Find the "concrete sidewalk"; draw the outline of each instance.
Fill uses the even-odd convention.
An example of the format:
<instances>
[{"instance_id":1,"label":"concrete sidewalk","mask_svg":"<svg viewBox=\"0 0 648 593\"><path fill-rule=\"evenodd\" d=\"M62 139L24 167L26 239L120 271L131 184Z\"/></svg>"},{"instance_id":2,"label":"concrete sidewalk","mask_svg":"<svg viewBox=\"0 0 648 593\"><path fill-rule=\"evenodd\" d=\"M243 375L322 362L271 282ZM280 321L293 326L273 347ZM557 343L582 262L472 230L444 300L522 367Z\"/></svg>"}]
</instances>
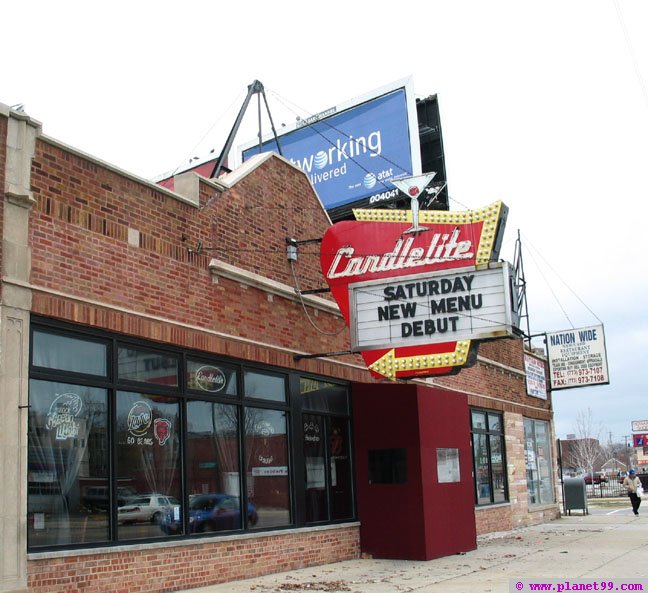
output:
<instances>
[{"instance_id":1,"label":"concrete sidewalk","mask_svg":"<svg viewBox=\"0 0 648 593\"><path fill-rule=\"evenodd\" d=\"M542 525L480 536L477 550L431 561L353 560L189 590L183 593L282 593L286 591L326 591L360 593L384 593L405 592L428 593L472 593L509 591L509 579L559 578L563 579L621 579L629 583L648 576L648 516L635 517L627 505L608 508L591 506L589 516L571 515Z\"/></svg>"}]
</instances>

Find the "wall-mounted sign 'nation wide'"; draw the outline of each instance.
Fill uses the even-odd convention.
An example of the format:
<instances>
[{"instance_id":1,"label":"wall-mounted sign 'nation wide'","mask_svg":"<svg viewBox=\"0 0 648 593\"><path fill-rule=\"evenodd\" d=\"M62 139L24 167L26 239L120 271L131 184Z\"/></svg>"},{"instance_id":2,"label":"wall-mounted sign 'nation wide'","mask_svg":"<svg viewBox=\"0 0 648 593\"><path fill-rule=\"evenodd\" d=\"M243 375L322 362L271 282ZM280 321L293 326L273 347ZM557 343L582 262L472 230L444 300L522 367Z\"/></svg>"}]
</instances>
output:
<instances>
[{"instance_id":1,"label":"wall-mounted sign 'nation wide'","mask_svg":"<svg viewBox=\"0 0 648 593\"><path fill-rule=\"evenodd\" d=\"M501 201L478 210L461 212L433 211L418 211L418 224L414 224L412 210L354 210L356 221L339 222L328 229L322 240L321 265L323 273L351 331L352 349L361 353L369 369L374 375L391 379L453 373L474 359L473 340L514 335L517 329L516 296L509 264L497 263L508 208Z\"/></svg>"},{"instance_id":2,"label":"wall-mounted sign 'nation wide'","mask_svg":"<svg viewBox=\"0 0 648 593\"><path fill-rule=\"evenodd\" d=\"M609 380L604 330L602 325L550 333L546 333L546 340L550 377L551 389L554 390L608 384Z\"/></svg>"}]
</instances>

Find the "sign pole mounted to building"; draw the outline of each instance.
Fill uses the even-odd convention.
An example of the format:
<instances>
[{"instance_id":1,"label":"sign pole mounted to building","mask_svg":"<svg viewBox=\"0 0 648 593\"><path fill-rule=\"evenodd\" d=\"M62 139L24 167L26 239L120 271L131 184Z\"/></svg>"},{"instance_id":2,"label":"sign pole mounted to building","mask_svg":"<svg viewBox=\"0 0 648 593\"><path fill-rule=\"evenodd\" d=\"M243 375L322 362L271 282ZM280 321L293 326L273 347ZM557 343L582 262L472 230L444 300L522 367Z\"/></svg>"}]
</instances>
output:
<instances>
[{"instance_id":1,"label":"sign pole mounted to building","mask_svg":"<svg viewBox=\"0 0 648 593\"><path fill-rule=\"evenodd\" d=\"M474 359L474 340L518 335L517 303L513 275L508 264L497 261L508 209L501 201L474 211L455 212L412 209L408 210L376 209L354 210L356 221L342 221L329 228L322 239L321 256L322 271L351 331L352 351L361 353L370 371L377 377L394 379L455 373ZM416 199L432 177L417 184L410 179L403 192Z\"/></svg>"}]
</instances>

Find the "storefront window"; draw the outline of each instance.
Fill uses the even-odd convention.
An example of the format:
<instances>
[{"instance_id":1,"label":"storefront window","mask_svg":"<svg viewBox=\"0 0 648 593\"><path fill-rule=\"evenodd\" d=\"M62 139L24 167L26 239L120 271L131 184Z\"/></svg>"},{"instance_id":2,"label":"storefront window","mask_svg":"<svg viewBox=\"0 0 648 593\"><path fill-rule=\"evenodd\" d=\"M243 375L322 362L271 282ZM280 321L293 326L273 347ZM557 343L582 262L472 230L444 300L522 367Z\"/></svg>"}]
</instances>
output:
<instances>
[{"instance_id":1,"label":"storefront window","mask_svg":"<svg viewBox=\"0 0 648 593\"><path fill-rule=\"evenodd\" d=\"M189 498L189 533L200 533L241 529L243 526L241 512L241 482L239 462L239 433L238 410L237 406L205 401L188 401L187 406L187 487ZM247 520L249 526L255 525L257 517L255 509L250 505Z\"/></svg>"},{"instance_id":2,"label":"storefront window","mask_svg":"<svg viewBox=\"0 0 648 593\"><path fill-rule=\"evenodd\" d=\"M309 414L303 414L303 423L306 494L306 522L328 521L327 479L326 474L326 429L324 417Z\"/></svg>"},{"instance_id":3,"label":"storefront window","mask_svg":"<svg viewBox=\"0 0 648 593\"><path fill-rule=\"evenodd\" d=\"M245 411L245 468L247 480L247 493L249 502L254 506L258 520L255 527L263 528L287 525L291 523L288 457L287 422L286 413L282 411L247 407Z\"/></svg>"},{"instance_id":4,"label":"storefront window","mask_svg":"<svg viewBox=\"0 0 648 593\"><path fill-rule=\"evenodd\" d=\"M129 539L159 537L166 533L168 524L181 519L181 493L180 408L178 398L121 391L117 393L117 423L116 427L117 449L116 475L119 487L132 494L118 501L118 539Z\"/></svg>"},{"instance_id":5,"label":"storefront window","mask_svg":"<svg viewBox=\"0 0 648 593\"><path fill-rule=\"evenodd\" d=\"M549 504L554 502L554 496L551 454L549 432L549 426L547 422L524 418L525 446L525 458L529 504Z\"/></svg>"},{"instance_id":6,"label":"storefront window","mask_svg":"<svg viewBox=\"0 0 648 593\"><path fill-rule=\"evenodd\" d=\"M107 416L107 391L103 389L47 381L31 380L28 443L28 537L30 546L44 546L100 542L109 540L108 456Z\"/></svg>"},{"instance_id":7,"label":"storefront window","mask_svg":"<svg viewBox=\"0 0 648 593\"><path fill-rule=\"evenodd\" d=\"M349 423L347 418L331 417L329 423L329 447L331 474L331 520L342 520L352 518L354 513L352 482L352 468L351 463Z\"/></svg>"},{"instance_id":8,"label":"storefront window","mask_svg":"<svg viewBox=\"0 0 648 593\"><path fill-rule=\"evenodd\" d=\"M146 350L120 347L118 357L118 377L122 380L141 382L170 386L178 386L178 363L177 358Z\"/></svg>"},{"instance_id":9,"label":"storefront window","mask_svg":"<svg viewBox=\"0 0 648 593\"><path fill-rule=\"evenodd\" d=\"M310 523L331 520L337 521L352 518L354 513L348 421L348 391L345 386L308 377L300 377L301 404L303 409L313 412L303 414L302 419L305 465L305 475L306 521Z\"/></svg>"},{"instance_id":10,"label":"storefront window","mask_svg":"<svg viewBox=\"0 0 648 593\"><path fill-rule=\"evenodd\" d=\"M501 414L476 410L471 410L471 423L475 485L475 500L477 505L485 505L508 501L508 493L505 468L505 449L502 418Z\"/></svg>"},{"instance_id":11,"label":"storefront window","mask_svg":"<svg viewBox=\"0 0 648 593\"><path fill-rule=\"evenodd\" d=\"M285 377L272 374L253 371L245 371L244 376L245 395L248 397L278 402L285 402L286 398L286 386Z\"/></svg>"},{"instance_id":12,"label":"storefront window","mask_svg":"<svg viewBox=\"0 0 648 593\"><path fill-rule=\"evenodd\" d=\"M40 331L33 331L33 365L46 368L75 373L103 376L107 374L107 364L106 347L104 343Z\"/></svg>"},{"instance_id":13,"label":"storefront window","mask_svg":"<svg viewBox=\"0 0 648 593\"><path fill-rule=\"evenodd\" d=\"M77 331L60 323L34 318L31 325L33 340L30 370L28 521L29 550L136 542L166 538L191 538L219 534L354 519L348 386L216 357L101 332Z\"/></svg>"},{"instance_id":14,"label":"storefront window","mask_svg":"<svg viewBox=\"0 0 648 593\"><path fill-rule=\"evenodd\" d=\"M321 412L348 415L348 392L345 386L306 377L300 377L300 392L302 396L302 408L306 410L311 410Z\"/></svg>"}]
</instances>

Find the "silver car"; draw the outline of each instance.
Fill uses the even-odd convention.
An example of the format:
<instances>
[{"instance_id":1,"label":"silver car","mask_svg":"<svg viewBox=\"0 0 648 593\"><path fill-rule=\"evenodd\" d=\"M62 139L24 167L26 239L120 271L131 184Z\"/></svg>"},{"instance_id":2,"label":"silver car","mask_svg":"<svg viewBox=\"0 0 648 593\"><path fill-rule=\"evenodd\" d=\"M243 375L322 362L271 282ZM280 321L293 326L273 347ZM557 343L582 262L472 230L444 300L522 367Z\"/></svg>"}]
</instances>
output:
<instances>
[{"instance_id":1,"label":"silver car","mask_svg":"<svg viewBox=\"0 0 648 593\"><path fill-rule=\"evenodd\" d=\"M118 509L118 522L122 524L142 522L160 523L166 512L174 507L179 507L180 503L176 498L159 494L147 494L136 496L127 501L127 503Z\"/></svg>"}]
</instances>

